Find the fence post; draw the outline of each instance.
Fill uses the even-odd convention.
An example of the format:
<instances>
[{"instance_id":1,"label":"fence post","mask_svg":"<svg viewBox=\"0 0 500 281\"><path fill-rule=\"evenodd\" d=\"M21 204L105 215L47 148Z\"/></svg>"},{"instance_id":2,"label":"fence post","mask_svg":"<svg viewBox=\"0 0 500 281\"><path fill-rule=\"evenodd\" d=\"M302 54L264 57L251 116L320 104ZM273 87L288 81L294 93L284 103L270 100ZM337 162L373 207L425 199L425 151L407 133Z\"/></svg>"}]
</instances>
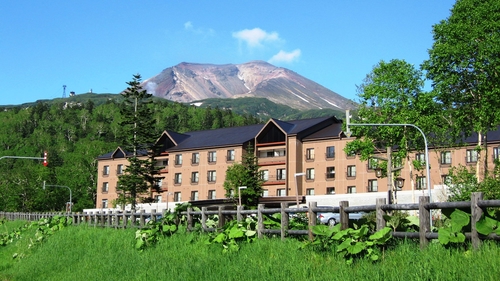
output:
<instances>
[{"instance_id":1,"label":"fence post","mask_svg":"<svg viewBox=\"0 0 500 281\"><path fill-rule=\"evenodd\" d=\"M483 193L481 192L473 192L471 198L471 237L473 249L479 249L481 242L479 235L477 231L476 224L481 218L483 214L483 210L478 206L478 201L483 200Z\"/></svg>"},{"instance_id":2,"label":"fence post","mask_svg":"<svg viewBox=\"0 0 500 281\"><path fill-rule=\"evenodd\" d=\"M127 226L127 222L128 224L127 219L127 212L125 209L123 212L122 224L123 222L123 228L126 228Z\"/></svg>"},{"instance_id":3,"label":"fence post","mask_svg":"<svg viewBox=\"0 0 500 281\"><path fill-rule=\"evenodd\" d=\"M429 241L426 237L427 232L431 231L430 230L430 210L425 208L425 204L427 204L431 201L429 196L420 196L419 199L419 214L420 226L419 224L420 229L419 234L420 242L420 246L422 249L426 247L427 246Z\"/></svg>"},{"instance_id":4,"label":"fence post","mask_svg":"<svg viewBox=\"0 0 500 281\"><path fill-rule=\"evenodd\" d=\"M190 233L192 231L193 215L191 214L192 210L191 206L190 208L187 209L187 229Z\"/></svg>"},{"instance_id":5,"label":"fence post","mask_svg":"<svg viewBox=\"0 0 500 281\"><path fill-rule=\"evenodd\" d=\"M386 198L377 198L376 201L376 230L379 231L385 227L386 226L386 222L384 216L386 211L382 210L381 206L386 204Z\"/></svg>"},{"instance_id":6,"label":"fence post","mask_svg":"<svg viewBox=\"0 0 500 281\"><path fill-rule=\"evenodd\" d=\"M312 210L312 209L317 207L317 202L311 202L310 201L307 216L308 214L308 226L309 224L308 234L309 240L312 241L314 240L314 235L312 231L312 227L316 225L317 216L315 211Z\"/></svg>"},{"instance_id":7,"label":"fence post","mask_svg":"<svg viewBox=\"0 0 500 281\"><path fill-rule=\"evenodd\" d=\"M207 226L206 223L207 217L206 213L207 211L207 207L202 207L201 210L202 214L201 212L201 218L202 230L205 231L207 230Z\"/></svg>"},{"instance_id":8,"label":"fence post","mask_svg":"<svg viewBox=\"0 0 500 281\"><path fill-rule=\"evenodd\" d=\"M345 212L345 208L350 206L348 201L340 201L339 204L339 212L340 218L341 230L345 230L345 229L349 228L349 214Z\"/></svg>"},{"instance_id":9,"label":"fence post","mask_svg":"<svg viewBox=\"0 0 500 281\"><path fill-rule=\"evenodd\" d=\"M221 212L224 210L224 206L219 206L218 209L219 222L218 225L219 228L223 228L225 223L225 219L226 219L223 213Z\"/></svg>"},{"instance_id":10,"label":"fence post","mask_svg":"<svg viewBox=\"0 0 500 281\"><path fill-rule=\"evenodd\" d=\"M257 229L257 235L259 239L262 238L263 234L264 225L263 220L263 216L262 211L264 208L264 204L258 204L257 214L258 218Z\"/></svg>"},{"instance_id":11,"label":"fence post","mask_svg":"<svg viewBox=\"0 0 500 281\"><path fill-rule=\"evenodd\" d=\"M238 205L237 208L237 221L240 222L242 221L242 217L241 210L242 210L244 206L242 205Z\"/></svg>"},{"instance_id":12,"label":"fence post","mask_svg":"<svg viewBox=\"0 0 500 281\"><path fill-rule=\"evenodd\" d=\"M145 222L145 218L144 213L145 215L145 210L143 209L141 210L140 211L139 218L139 222L140 228L144 227Z\"/></svg>"},{"instance_id":13,"label":"fence post","mask_svg":"<svg viewBox=\"0 0 500 281\"><path fill-rule=\"evenodd\" d=\"M288 208L289 203L287 202L281 202L280 206L281 208L281 239L284 240L285 240L288 231L289 223L289 217L288 213L285 212L285 209Z\"/></svg>"},{"instance_id":14,"label":"fence post","mask_svg":"<svg viewBox=\"0 0 500 281\"><path fill-rule=\"evenodd\" d=\"M150 219L154 222L156 222L156 214L157 210L155 209L151 209L151 217Z\"/></svg>"}]
</instances>

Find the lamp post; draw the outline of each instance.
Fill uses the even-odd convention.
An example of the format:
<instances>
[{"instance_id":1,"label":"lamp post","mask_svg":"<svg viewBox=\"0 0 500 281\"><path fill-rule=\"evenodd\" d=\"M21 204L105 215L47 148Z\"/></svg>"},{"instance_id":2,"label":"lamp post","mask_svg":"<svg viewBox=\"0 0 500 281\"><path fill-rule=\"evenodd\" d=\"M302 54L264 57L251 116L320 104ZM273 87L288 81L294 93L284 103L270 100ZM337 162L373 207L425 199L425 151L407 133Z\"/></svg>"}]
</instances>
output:
<instances>
[{"instance_id":1,"label":"lamp post","mask_svg":"<svg viewBox=\"0 0 500 281\"><path fill-rule=\"evenodd\" d=\"M45 191L46 187L59 187L68 188L69 192L70 192L69 203L70 204L69 207L69 213L71 213L72 205L72 193L71 189L67 186L57 185L47 185L45 181L43 183L43 188Z\"/></svg>"},{"instance_id":2,"label":"lamp post","mask_svg":"<svg viewBox=\"0 0 500 281\"><path fill-rule=\"evenodd\" d=\"M174 194L171 192L167 192L166 197L166 207L169 212L169 204L168 206L169 203L169 199L168 201L169 195L170 195Z\"/></svg>"},{"instance_id":3,"label":"lamp post","mask_svg":"<svg viewBox=\"0 0 500 281\"><path fill-rule=\"evenodd\" d=\"M246 186L239 186L238 189L239 205L240 206L242 205L241 200L241 191L242 189L246 189L248 187Z\"/></svg>"},{"instance_id":4,"label":"lamp post","mask_svg":"<svg viewBox=\"0 0 500 281\"><path fill-rule=\"evenodd\" d=\"M306 174L303 172L299 173L296 173L294 174L295 182L296 201L296 208L299 208L299 199L298 188L297 177L302 176L303 176Z\"/></svg>"},{"instance_id":5,"label":"lamp post","mask_svg":"<svg viewBox=\"0 0 500 281\"><path fill-rule=\"evenodd\" d=\"M430 202L432 202L431 186L430 175L429 156L427 139L425 135L421 129L415 125L413 124L374 124L370 123L358 124L350 124L350 115L349 110L346 110L346 131L345 133L347 137L351 137L350 125L351 126L407 126L412 127L418 130L421 134L424 140L425 149L426 175L427 186L428 190L428 194ZM432 230L432 213L430 212L429 217L430 215L429 221L430 219L431 228Z\"/></svg>"}]
</instances>

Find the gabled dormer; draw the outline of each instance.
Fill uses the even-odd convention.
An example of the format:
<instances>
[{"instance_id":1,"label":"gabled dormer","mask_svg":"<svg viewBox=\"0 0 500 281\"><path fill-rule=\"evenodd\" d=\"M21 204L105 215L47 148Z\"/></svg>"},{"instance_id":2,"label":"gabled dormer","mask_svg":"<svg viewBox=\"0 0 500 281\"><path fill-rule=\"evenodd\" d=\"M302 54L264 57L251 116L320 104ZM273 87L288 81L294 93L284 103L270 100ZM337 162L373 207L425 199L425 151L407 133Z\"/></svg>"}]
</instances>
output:
<instances>
[{"instance_id":1,"label":"gabled dormer","mask_svg":"<svg viewBox=\"0 0 500 281\"><path fill-rule=\"evenodd\" d=\"M182 134L171 131L164 131L157 141L156 144L161 145L161 154L163 154L167 153L169 149L176 146L184 140L190 137L189 136L189 135Z\"/></svg>"},{"instance_id":2,"label":"gabled dormer","mask_svg":"<svg viewBox=\"0 0 500 281\"><path fill-rule=\"evenodd\" d=\"M278 120L274 119L270 119L264 127L259 132L256 137L256 142L257 146L264 144L285 144L286 141L287 131L293 128L293 124Z\"/></svg>"}]
</instances>

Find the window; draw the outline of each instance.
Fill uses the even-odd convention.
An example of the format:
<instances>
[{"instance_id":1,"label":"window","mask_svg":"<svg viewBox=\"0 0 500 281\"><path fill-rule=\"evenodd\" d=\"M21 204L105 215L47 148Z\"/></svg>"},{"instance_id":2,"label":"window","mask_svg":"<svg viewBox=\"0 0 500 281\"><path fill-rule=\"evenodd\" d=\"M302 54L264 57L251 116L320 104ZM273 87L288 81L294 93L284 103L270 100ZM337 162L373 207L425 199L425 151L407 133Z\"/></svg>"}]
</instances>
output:
<instances>
[{"instance_id":1,"label":"window","mask_svg":"<svg viewBox=\"0 0 500 281\"><path fill-rule=\"evenodd\" d=\"M208 199L216 199L216 190L209 190L208 193Z\"/></svg>"},{"instance_id":2,"label":"window","mask_svg":"<svg viewBox=\"0 0 500 281\"><path fill-rule=\"evenodd\" d=\"M368 180L368 192L377 192L378 190L378 181L376 180Z\"/></svg>"},{"instance_id":3,"label":"window","mask_svg":"<svg viewBox=\"0 0 500 281\"><path fill-rule=\"evenodd\" d=\"M263 189L262 197L268 197L269 196L269 192L266 188L264 191Z\"/></svg>"},{"instance_id":4,"label":"window","mask_svg":"<svg viewBox=\"0 0 500 281\"><path fill-rule=\"evenodd\" d=\"M314 168L309 168L307 169L306 170L306 180L314 180L315 176L315 173Z\"/></svg>"},{"instance_id":5,"label":"window","mask_svg":"<svg viewBox=\"0 0 500 281\"><path fill-rule=\"evenodd\" d=\"M352 194L356 193L356 186L348 186L347 188L347 192L348 194Z\"/></svg>"},{"instance_id":6,"label":"window","mask_svg":"<svg viewBox=\"0 0 500 281\"><path fill-rule=\"evenodd\" d=\"M356 154L356 152L354 151L349 151L351 152L347 152L346 155L347 158L355 158Z\"/></svg>"},{"instance_id":7,"label":"window","mask_svg":"<svg viewBox=\"0 0 500 281\"><path fill-rule=\"evenodd\" d=\"M200 158L199 153L192 153L192 157L191 162L193 164L199 164L199 162Z\"/></svg>"},{"instance_id":8,"label":"window","mask_svg":"<svg viewBox=\"0 0 500 281\"><path fill-rule=\"evenodd\" d=\"M452 159L451 158L451 151L443 151L445 152L441 152L441 156L440 163L443 164L451 164Z\"/></svg>"},{"instance_id":9,"label":"window","mask_svg":"<svg viewBox=\"0 0 500 281\"><path fill-rule=\"evenodd\" d=\"M335 193L335 187L327 187L326 189L326 193L330 195L334 195Z\"/></svg>"},{"instance_id":10,"label":"window","mask_svg":"<svg viewBox=\"0 0 500 281\"><path fill-rule=\"evenodd\" d=\"M306 191L306 195L313 196L315 194L314 189L315 188L307 188Z\"/></svg>"},{"instance_id":11,"label":"window","mask_svg":"<svg viewBox=\"0 0 500 281\"><path fill-rule=\"evenodd\" d=\"M102 199L101 204L101 208L108 208L108 200L106 199Z\"/></svg>"},{"instance_id":12,"label":"window","mask_svg":"<svg viewBox=\"0 0 500 281\"><path fill-rule=\"evenodd\" d=\"M175 157L175 165L182 165L182 154L176 154Z\"/></svg>"},{"instance_id":13,"label":"window","mask_svg":"<svg viewBox=\"0 0 500 281\"><path fill-rule=\"evenodd\" d=\"M156 180L156 184L160 189L162 187L163 183L163 178L158 179Z\"/></svg>"},{"instance_id":14,"label":"window","mask_svg":"<svg viewBox=\"0 0 500 281\"><path fill-rule=\"evenodd\" d=\"M426 177L424 176L417 176L416 185L416 189L422 190L420 189L426 189Z\"/></svg>"},{"instance_id":15,"label":"window","mask_svg":"<svg viewBox=\"0 0 500 281\"><path fill-rule=\"evenodd\" d=\"M235 151L233 150L227 150L227 154L226 159L228 161L234 161L235 159Z\"/></svg>"},{"instance_id":16,"label":"window","mask_svg":"<svg viewBox=\"0 0 500 281\"><path fill-rule=\"evenodd\" d=\"M216 171L214 170L210 170L212 171L208 171L208 182L215 182L216 180Z\"/></svg>"},{"instance_id":17,"label":"window","mask_svg":"<svg viewBox=\"0 0 500 281\"><path fill-rule=\"evenodd\" d=\"M198 191L191 191L191 196L190 200L194 201L197 200L198 200Z\"/></svg>"},{"instance_id":18,"label":"window","mask_svg":"<svg viewBox=\"0 0 500 281\"><path fill-rule=\"evenodd\" d=\"M277 196L286 196L286 192L285 189L277 189Z\"/></svg>"},{"instance_id":19,"label":"window","mask_svg":"<svg viewBox=\"0 0 500 281\"><path fill-rule=\"evenodd\" d=\"M258 155L259 155L260 158L275 157L286 156L285 149L279 149L277 150L265 150L259 151Z\"/></svg>"},{"instance_id":20,"label":"window","mask_svg":"<svg viewBox=\"0 0 500 281\"><path fill-rule=\"evenodd\" d=\"M175 173L174 178L174 184L181 184L182 182L182 174L180 173Z\"/></svg>"},{"instance_id":21,"label":"window","mask_svg":"<svg viewBox=\"0 0 500 281\"><path fill-rule=\"evenodd\" d=\"M449 185L451 182L451 177L448 175L442 175L441 178L441 183L445 185Z\"/></svg>"},{"instance_id":22,"label":"window","mask_svg":"<svg viewBox=\"0 0 500 281\"><path fill-rule=\"evenodd\" d=\"M423 153L416 153L415 158L415 160L422 162L425 162L425 154Z\"/></svg>"},{"instance_id":23,"label":"window","mask_svg":"<svg viewBox=\"0 0 500 281\"><path fill-rule=\"evenodd\" d=\"M123 164L119 164L118 166L117 164L117 173L118 175L123 174Z\"/></svg>"},{"instance_id":24,"label":"window","mask_svg":"<svg viewBox=\"0 0 500 281\"><path fill-rule=\"evenodd\" d=\"M262 170L260 171L261 179L264 181L268 181L269 179L269 171L267 170Z\"/></svg>"},{"instance_id":25,"label":"window","mask_svg":"<svg viewBox=\"0 0 500 281\"><path fill-rule=\"evenodd\" d=\"M474 149L468 149L466 152L466 162L469 163L473 163L477 162L478 158L478 151Z\"/></svg>"},{"instance_id":26,"label":"window","mask_svg":"<svg viewBox=\"0 0 500 281\"><path fill-rule=\"evenodd\" d=\"M335 179L335 167L327 167L326 170L326 178L329 179Z\"/></svg>"},{"instance_id":27,"label":"window","mask_svg":"<svg viewBox=\"0 0 500 281\"><path fill-rule=\"evenodd\" d=\"M499 159L500 155L500 148L498 147L494 147L493 150L493 159L495 160Z\"/></svg>"},{"instance_id":28,"label":"window","mask_svg":"<svg viewBox=\"0 0 500 281\"><path fill-rule=\"evenodd\" d=\"M326 158L328 159L335 158L335 148L334 146L330 146L326 148Z\"/></svg>"},{"instance_id":29,"label":"window","mask_svg":"<svg viewBox=\"0 0 500 281\"><path fill-rule=\"evenodd\" d=\"M278 169L276 170L277 180L286 180L286 169Z\"/></svg>"},{"instance_id":30,"label":"window","mask_svg":"<svg viewBox=\"0 0 500 281\"><path fill-rule=\"evenodd\" d=\"M181 192L175 192L174 195L174 202L180 202L182 200L181 196Z\"/></svg>"},{"instance_id":31,"label":"window","mask_svg":"<svg viewBox=\"0 0 500 281\"><path fill-rule=\"evenodd\" d=\"M211 151L209 152L208 153L208 162L211 163L215 163L216 161L216 151Z\"/></svg>"},{"instance_id":32,"label":"window","mask_svg":"<svg viewBox=\"0 0 500 281\"><path fill-rule=\"evenodd\" d=\"M309 148L307 149L306 150L306 160L313 160L315 159L314 154L314 148Z\"/></svg>"},{"instance_id":33,"label":"window","mask_svg":"<svg viewBox=\"0 0 500 281\"><path fill-rule=\"evenodd\" d=\"M191 183L198 183L199 181L199 172L192 172L191 177Z\"/></svg>"},{"instance_id":34,"label":"window","mask_svg":"<svg viewBox=\"0 0 500 281\"><path fill-rule=\"evenodd\" d=\"M378 159L376 159L370 158L368 161L368 169L371 170L372 170L378 167Z\"/></svg>"},{"instance_id":35,"label":"window","mask_svg":"<svg viewBox=\"0 0 500 281\"><path fill-rule=\"evenodd\" d=\"M109 183L107 182L103 182L102 191L104 193L108 192L109 190Z\"/></svg>"},{"instance_id":36,"label":"window","mask_svg":"<svg viewBox=\"0 0 500 281\"><path fill-rule=\"evenodd\" d=\"M356 166L354 165L351 165L347 166L347 177L356 177Z\"/></svg>"},{"instance_id":37,"label":"window","mask_svg":"<svg viewBox=\"0 0 500 281\"><path fill-rule=\"evenodd\" d=\"M110 169L108 165L105 165L103 168L103 175L109 175L110 171Z\"/></svg>"},{"instance_id":38,"label":"window","mask_svg":"<svg viewBox=\"0 0 500 281\"><path fill-rule=\"evenodd\" d=\"M162 201L162 196L160 195L155 195L155 202L157 203L161 203Z\"/></svg>"}]
</instances>

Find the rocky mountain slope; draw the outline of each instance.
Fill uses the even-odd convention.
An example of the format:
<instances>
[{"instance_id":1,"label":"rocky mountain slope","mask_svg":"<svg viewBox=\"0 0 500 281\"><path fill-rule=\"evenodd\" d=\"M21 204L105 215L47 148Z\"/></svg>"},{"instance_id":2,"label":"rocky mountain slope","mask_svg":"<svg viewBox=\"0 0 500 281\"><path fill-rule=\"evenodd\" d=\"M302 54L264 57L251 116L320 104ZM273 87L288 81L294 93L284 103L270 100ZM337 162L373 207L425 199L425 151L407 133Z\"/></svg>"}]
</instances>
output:
<instances>
[{"instance_id":1,"label":"rocky mountain slope","mask_svg":"<svg viewBox=\"0 0 500 281\"><path fill-rule=\"evenodd\" d=\"M164 70L159 74L143 82L143 87L155 96L178 102L187 103L213 98L263 97L277 104L284 104L299 110L332 108L341 110L354 107L354 102L288 69L274 66L266 62L260 61L252 61L244 64L228 64L222 65L206 64L182 63Z\"/></svg>"}]
</instances>

